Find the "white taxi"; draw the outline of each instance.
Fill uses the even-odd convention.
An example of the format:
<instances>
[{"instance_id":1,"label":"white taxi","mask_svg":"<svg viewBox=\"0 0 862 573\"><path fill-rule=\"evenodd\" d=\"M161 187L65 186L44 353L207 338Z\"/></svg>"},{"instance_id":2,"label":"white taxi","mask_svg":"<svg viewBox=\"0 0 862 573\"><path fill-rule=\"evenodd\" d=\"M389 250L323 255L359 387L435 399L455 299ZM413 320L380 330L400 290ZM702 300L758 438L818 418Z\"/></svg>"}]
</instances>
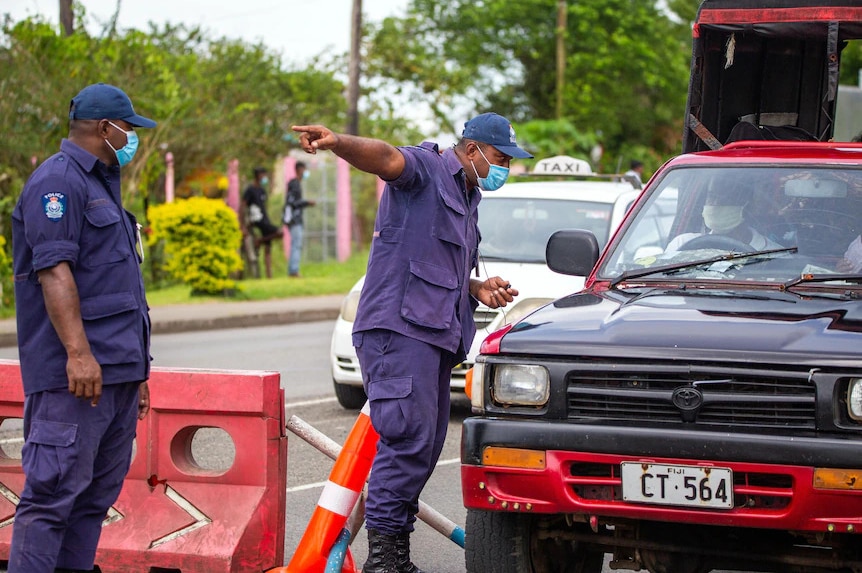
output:
<instances>
[{"instance_id":1,"label":"white taxi","mask_svg":"<svg viewBox=\"0 0 862 573\"><path fill-rule=\"evenodd\" d=\"M549 270L545 260L545 249L549 236L560 229L583 229L593 231L602 249L640 192L619 175L599 179L586 162L565 155L539 161L529 176L534 179L539 175L544 179L518 182L514 176L499 191L485 192L479 205L479 225L481 236L479 251L479 278L501 276L520 292L513 303L502 309L491 309L481 303L474 313L477 331L467 359L453 370L450 387L454 390L464 391L466 371L471 367L480 345L487 335L507 324L515 322L534 310L558 298L583 288L584 278L561 275ZM332 336L330 357L335 394L343 408L354 409L361 408L366 399L358 360L352 344L352 328L364 280L363 276L345 297Z\"/></svg>"}]
</instances>

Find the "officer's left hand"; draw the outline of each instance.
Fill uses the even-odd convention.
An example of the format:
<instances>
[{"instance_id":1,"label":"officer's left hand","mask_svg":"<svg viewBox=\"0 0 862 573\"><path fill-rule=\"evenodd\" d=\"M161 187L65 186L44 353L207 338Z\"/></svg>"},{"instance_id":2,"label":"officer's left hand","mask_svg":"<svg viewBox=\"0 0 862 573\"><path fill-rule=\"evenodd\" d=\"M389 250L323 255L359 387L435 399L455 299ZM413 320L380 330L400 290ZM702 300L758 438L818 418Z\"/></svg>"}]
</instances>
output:
<instances>
[{"instance_id":1,"label":"officer's left hand","mask_svg":"<svg viewBox=\"0 0 862 573\"><path fill-rule=\"evenodd\" d=\"M510 283L498 276L489 278L482 282L474 295L478 300L490 308L498 308L507 306L507 304L513 301L515 296L519 294L518 290L511 287Z\"/></svg>"},{"instance_id":2,"label":"officer's left hand","mask_svg":"<svg viewBox=\"0 0 862 573\"><path fill-rule=\"evenodd\" d=\"M150 409L150 396L147 382L144 382L139 385L138 392L138 419L143 421Z\"/></svg>"}]
</instances>

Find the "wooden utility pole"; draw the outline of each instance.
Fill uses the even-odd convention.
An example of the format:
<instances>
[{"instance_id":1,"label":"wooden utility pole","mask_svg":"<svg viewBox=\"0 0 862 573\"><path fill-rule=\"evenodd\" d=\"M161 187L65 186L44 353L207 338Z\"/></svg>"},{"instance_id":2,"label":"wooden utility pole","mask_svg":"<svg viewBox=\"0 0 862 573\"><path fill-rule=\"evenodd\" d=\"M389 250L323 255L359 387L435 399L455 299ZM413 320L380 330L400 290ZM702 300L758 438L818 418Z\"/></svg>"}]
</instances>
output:
<instances>
[{"instance_id":1,"label":"wooden utility pole","mask_svg":"<svg viewBox=\"0 0 862 573\"><path fill-rule=\"evenodd\" d=\"M566 62L565 35L567 27L567 0L558 0L557 26L556 31L557 40L556 47L557 72L556 83L556 119L562 119L563 115L563 100L565 88L565 74Z\"/></svg>"},{"instance_id":2,"label":"wooden utility pole","mask_svg":"<svg viewBox=\"0 0 862 573\"><path fill-rule=\"evenodd\" d=\"M60 0L60 21L64 31L65 36L71 36L74 32L73 0Z\"/></svg>"},{"instance_id":3,"label":"wooden utility pole","mask_svg":"<svg viewBox=\"0 0 862 573\"><path fill-rule=\"evenodd\" d=\"M359 114L358 110L360 71L361 67L361 54L362 0L353 0L351 35L351 44L348 74L349 72L347 95L348 104L346 133L358 136L359 128Z\"/></svg>"}]
</instances>

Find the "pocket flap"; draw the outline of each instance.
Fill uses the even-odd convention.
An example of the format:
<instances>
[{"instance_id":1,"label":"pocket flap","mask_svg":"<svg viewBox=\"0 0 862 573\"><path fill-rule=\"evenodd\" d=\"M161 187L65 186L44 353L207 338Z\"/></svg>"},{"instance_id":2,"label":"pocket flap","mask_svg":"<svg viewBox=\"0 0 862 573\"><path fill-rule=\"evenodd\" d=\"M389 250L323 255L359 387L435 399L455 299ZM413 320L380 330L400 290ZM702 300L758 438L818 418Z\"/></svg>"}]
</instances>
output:
<instances>
[{"instance_id":1,"label":"pocket flap","mask_svg":"<svg viewBox=\"0 0 862 573\"><path fill-rule=\"evenodd\" d=\"M106 227L106 226L118 223L121 219L117 208L111 205L105 205L92 208L85 211L84 215L91 224L96 227Z\"/></svg>"},{"instance_id":2,"label":"pocket flap","mask_svg":"<svg viewBox=\"0 0 862 573\"><path fill-rule=\"evenodd\" d=\"M86 320L93 320L110 316L139 308L138 304L132 293L126 292L108 294L82 299L80 303L81 317Z\"/></svg>"},{"instance_id":3,"label":"pocket flap","mask_svg":"<svg viewBox=\"0 0 862 573\"><path fill-rule=\"evenodd\" d=\"M73 424L35 419L31 425L27 441L38 444L59 447L68 447L74 443L77 435L77 425Z\"/></svg>"},{"instance_id":4,"label":"pocket flap","mask_svg":"<svg viewBox=\"0 0 862 573\"><path fill-rule=\"evenodd\" d=\"M453 289L457 287L458 283L457 279L449 269L425 262L410 260L410 273L431 284L449 289Z\"/></svg>"},{"instance_id":5,"label":"pocket flap","mask_svg":"<svg viewBox=\"0 0 862 573\"><path fill-rule=\"evenodd\" d=\"M459 198L453 197L448 194L442 190L440 190L440 194L443 200L447 207L463 216L466 213L464 204Z\"/></svg>"},{"instance_id":6,"label":"pocket flap","mask_svg":"<svg viewBox=\"0 0 862 573\"><path fill-rule=\"evenodd\" d=\"M371 380L368 385L368 397L369 401L373 401L383 399L394 399L408 397L412 391L412 377L401 377L378 380Z\"/></svg>"}]
</instances>

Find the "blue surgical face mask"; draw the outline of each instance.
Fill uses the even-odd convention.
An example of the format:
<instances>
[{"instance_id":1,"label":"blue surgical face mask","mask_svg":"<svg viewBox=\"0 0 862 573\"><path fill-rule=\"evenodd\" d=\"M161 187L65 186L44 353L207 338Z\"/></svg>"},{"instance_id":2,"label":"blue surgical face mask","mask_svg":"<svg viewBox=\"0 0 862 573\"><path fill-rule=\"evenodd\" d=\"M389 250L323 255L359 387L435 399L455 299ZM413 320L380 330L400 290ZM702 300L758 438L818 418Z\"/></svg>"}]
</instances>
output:
<instances>
[{"instance_id":1,"label":"blue surgical face mask","mask_svg":"<svg viewBox=\"0 0 862 573\"><path fill-rule=\"evenodd\" d=\"M308 171L304 171L303 174L302 178L304 179L308 179L310 174Z\"/></svg>"},{"instance_id":2,"label":"blue surgical face mask","mask_svg":"<svg viewBox=\"0 0 862 573\"><path fill-rule=\"evenodd\" d=\"M471 162L480 188L485 191L494 191L500 189L506 182L508 178L509 172L508 168L493 164L488 160L480 148L476 147L489 166L489 171L487 177L483 178L479 176L474 164Z\"/></svg>"},{"instance_id":3,"label":"blue surgical face mask","mask_svg":"<svg viewBox=\"0 0 862 573\"><path fill-rule=\"evenodd\" d=\"M265 176L261 178L260 181L261 186L265 186L268 185L269 181L269 178Z\"/></svg>"},{"instance_id":4,"label":"blue surgical face mask","mask_svg":"<svg viewBox=\"0 0 862 573\"><path fill-rule=\"evenodd\" d=\"M116 149L112 146L109 140L105 139L110 148L114 151L121 168L131 162L138 148L139 138L134 130L126 131L109 121L108 123L112 126L126 134L127 142L122 148Z\"/></svg>"}]
</instances>

